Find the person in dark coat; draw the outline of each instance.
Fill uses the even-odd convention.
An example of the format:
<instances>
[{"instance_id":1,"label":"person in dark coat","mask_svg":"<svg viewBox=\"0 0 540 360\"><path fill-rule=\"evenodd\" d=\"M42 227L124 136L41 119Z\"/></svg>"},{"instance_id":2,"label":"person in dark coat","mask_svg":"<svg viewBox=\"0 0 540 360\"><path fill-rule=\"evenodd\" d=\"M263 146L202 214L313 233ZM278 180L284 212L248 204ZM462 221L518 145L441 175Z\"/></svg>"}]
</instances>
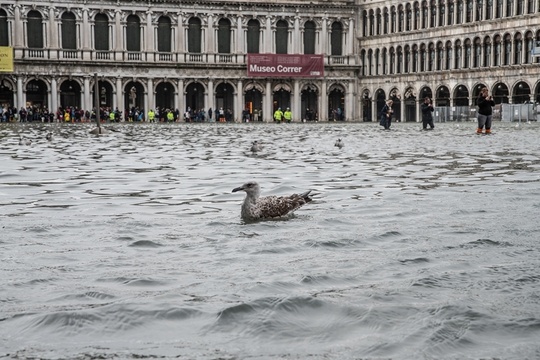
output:
<instances>
[{"instance_id":1,"label":"person in dark coat","mask_svg":"<svg viewBox=\"0 0 540 360\"><path fill-rule=\"evenodd\" d=\"M421 106L423 128L423 130L427 130L428 125L429 125L431 130L434 129L433 116L432 114L434 110L431 100L429 97L425 97L424 102Z\"/></svg>"},{"instance_id":2,"label":"person in dark coat","mask_svg":"<svg viewBox=\"0 0 540 360\"><path fill-rule=\"evenodd\" d=\"M488 93L488 89L485 87L481 89L479 96L477 100L478 112L477 118L478 122L477 134L482 134L484 126L486 134L491 134L492 116L493 107L496 105L493 99Z\"/></svg>"}]
</instances>

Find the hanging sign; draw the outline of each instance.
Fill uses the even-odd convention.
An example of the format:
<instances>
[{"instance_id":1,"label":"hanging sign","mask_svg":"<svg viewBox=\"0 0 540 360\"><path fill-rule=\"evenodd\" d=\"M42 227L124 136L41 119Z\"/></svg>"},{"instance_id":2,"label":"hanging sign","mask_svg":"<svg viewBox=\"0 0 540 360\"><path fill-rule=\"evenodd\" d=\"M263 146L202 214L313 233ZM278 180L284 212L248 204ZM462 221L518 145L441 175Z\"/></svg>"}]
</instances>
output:
<instances>
[{"instance_id":1,"label":"hanging sign","mask_svg":"<svg viewBox=\"0 0 540 360\"><path fill-rule=\"evenodd\" d=\"M247 69L247 75L250 77L283 77L292 78L296 77L309 78L316 78L324 76L324 55L310 54L248 54Z\"/></svg>"}]
</instances>

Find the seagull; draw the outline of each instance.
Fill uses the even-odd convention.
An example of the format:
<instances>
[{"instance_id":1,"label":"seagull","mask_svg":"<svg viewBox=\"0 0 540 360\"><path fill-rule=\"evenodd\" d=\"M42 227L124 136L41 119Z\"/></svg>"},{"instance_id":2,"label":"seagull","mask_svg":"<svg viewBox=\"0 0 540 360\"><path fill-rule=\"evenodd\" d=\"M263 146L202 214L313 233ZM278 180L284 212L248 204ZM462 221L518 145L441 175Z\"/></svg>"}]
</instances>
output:
<instances>
[{"instance_id":1,"label":"seagull","mask_svg":"<svg viewBox=\"0 0 540 360\"><path fill-rule=\"evenodd\" d=\"M260 197L260 187L258 183L253 181L250 181L232 190L232 192L242 191L246 191L246 196L242 205L241 212L242 219L247 220L260 220L284 217L312 200L309 196L310 190L300 194L294 194L287 196L268 196Z\"/></svg>"},{"instance_id":2,"label":"seagull","mask_svg":"<svg viewBox=\"0 0 540 360\"><path fill-rule=\"evenodd\" d=\"M49 131L46 135L46 139L49 141L53 140L52 139L52 133L50 132Z\"/></svg>"},{"instance_id":3,"label":"seagull","mask_svg":"<svg viewBox=\"0 0 540 360\"><path fill-rule=\"evenodd\" d=\"M30 145L32 144L32 140L31 139L27 139L21 136L20 137L19 145Z\"/></svg>"},{"instance_id":4,"label":"seagull","mask_svg":"<svg viewBox=\"0 0 540 360\"><path fill-rule=\"evenodd\" d=\"M344 145L344 143L340 137L335 143L335 145L333 145L341 149Z\"/></svg>"},{"instance_id":5,"label":"seagull","mask_svg":"<svg viewBox=\"0 0 540 360\"><path fill-rule=\"evenodd\" d=\"M253 142L251 148L251 152L255 153L262 150L262 145L256 140L254 141Z\"/></svg>"}]
</instances>

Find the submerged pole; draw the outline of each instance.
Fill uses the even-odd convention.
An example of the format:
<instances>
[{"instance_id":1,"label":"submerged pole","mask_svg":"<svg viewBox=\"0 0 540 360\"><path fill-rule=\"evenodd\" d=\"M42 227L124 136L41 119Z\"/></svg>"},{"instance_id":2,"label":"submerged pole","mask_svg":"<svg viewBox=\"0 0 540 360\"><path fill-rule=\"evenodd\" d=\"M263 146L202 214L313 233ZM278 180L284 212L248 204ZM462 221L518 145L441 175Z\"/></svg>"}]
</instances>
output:
<instances>
[{"instance_id":1,"label":"submerged pole","mask_svg":"<svg viewBox=\"0 0 540 360\"><path fill-rule=\"evenodd\" d=\"M99 98L99 92L98 75L96 72L94 75L94 97L95 105L96 121L98 129L102 128L101 127L100 122L100 110L99 103L100 105Z\"/></svg>"}]
</instances>

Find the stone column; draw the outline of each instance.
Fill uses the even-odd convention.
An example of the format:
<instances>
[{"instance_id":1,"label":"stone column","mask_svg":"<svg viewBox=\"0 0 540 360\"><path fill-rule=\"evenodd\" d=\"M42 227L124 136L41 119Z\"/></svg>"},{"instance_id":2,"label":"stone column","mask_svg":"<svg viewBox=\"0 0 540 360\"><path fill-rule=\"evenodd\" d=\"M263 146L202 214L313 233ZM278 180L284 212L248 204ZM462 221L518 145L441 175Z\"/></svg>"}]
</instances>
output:
<instances>
[{"instance_id":1,"label":"stone column","mask_svg":"<svg viewBox=\"0 0 540 360\"><path fill-rule=\"evenodd\" d=\"M291 108L293 115L293 121L297 121L301 122L302 118L301 113L301 107L300 86L299 81L298 79L294 79L293 86L293 103Z\"/></svg>"},{"instance_id":2,"label":"stone column","mask_svg":"<svg viewBox=\"0 0 540 360\"><path fill-rule=\"evenodd\" d=\"M202 47L202 51L208 54L215 54L215 50L216 48L215 44L214 23L214 19L213 14L207 14L207 25L206 29L202 28L202 36L201 38L203 42ZM206 30L206 35L205 33Z\"/></svg>"},{"instance_id":3,"label":"stone column","mask_svg":"<svg viewBox=\"0 0 540 360\"><path fill-rule=\"evenodd\" d=\"M57 81L55 77L54 76L51 80L51 90L49 94L50 98L49 107L49 109L57 109L58 107L58 96Z\"/></svg>"},{"instance_id":4,"label":"stone column","mask_svg":"<svg viewBox=\"0 0 540 360\"><path fill-rule=\"evenodd\" d=\"M327 121L328 119L328 107L327 86L327 82L323 78L321 88L321 97L319 103L320 104L319 109L319 121Z\"/></svg>"},{"instance_id":5,"label":"stone column","mask_svg":"<svg viewBox=\"0 0 540 360\"><path fill-rule=\"evenodd\" d=\"M274 52L273 47L273 32L271 24L271 20L272 20L270 15L266 15L266 29L264 34L263 49L262 53L272 53Z\"/></svg>"},{"instance_id":6,"label":"stone column","mask_svg":"<svg viewBox=\"0 0 540 360\"><path fill-rule=\"evenodd\" d=\"M112 104L113 109L117 107L124 115L125 106L123 97L122 78L117 76L116 81L116 96L114 97L117 101L113 101L113 106Z\"/></svg>"},{"instance_id":7,"label":"stone column","mask_svg":"<svg viewBox=\"0 0 540 360\"><path fill-rule=\"evenodd\" d=\"M180 54L184 54L186 52L184 39L185 39L186 34L184 30L183 21L183 17L181 12L180 12L178 13L177 14L177 26L176 47L176 52Z\"/></svg>"},{"instance_id":8,"label":"stone column","mask_svg":"<svg viewBox=\"0 0 540 360\"><path fill-rule=\"evenodd\" d=\"M236 99L235 98L236 102L235 101L236 106L235 113L235 118L242 122L242 116L244 108L245 108L244 103L244 99L243 82L242 80L238 80L237 84L237 88L235 93Z\"/></svg>"},{"instance_id":9,"label":"stone column","mask_svg":"<svg viewBox=\"0 0 540 360\"><path fill-rule=\"evenodd\" d=\"M266 122L272 122L273 120L273 110L272 106L273 100L273 96L272 92L271 83L267 78L266 83L266 87L264 96L263 101L263 121Z\"/></svg>"},{"instance_id":10,"label":"stone column","mask_svg":"<svg viewBox=\"0 0 540 360\"><path fill-rule=\"evenodd\" d=\"M345 120L350 121L355 119L355 102L354 85L353 81L349 81L348 88L345 98Z\"/></svg>"},{"instance_id":11,"label":"stone column","mask_svg":"<svg viewBox=\"0 0 540 360\"><path fill-rule=\"evenodd\" d=\"M23 27L24 29L24 24L22 18L21 20L20 8L20 4L15 4L14 7L14 21L13 38L14 44L13 44L15 48L20 48L24 46L24 37L23 39L24 32Z\"/></svg>"},{"instance_id":12,"label":"stone column","mask_svg":"<svg viewBox=\"0 0 540 360\"><path fill-rule=\"evenodd\" d=\"M17 78L17 108L20 110L21 107L25 107L25 100L23 94L24 94L23 90L23 86L22 79L19 75ZM55 111L57 110L55 109L51 109Z\"/></svg>"},{"instance_id":13,"label":"stone column","mask_svg":"<svg viewBox=\"0 0 540 360\"><path fill-rule=\"evenodd\" d=\"M214 103L215 96L214 91L214 86L213 79L210 78L208 81L208 91L207 89L208 98L207 109L206 107L205 111L208 111L209 108L212 108L213 115L213 119L215 119L215 113L216 111Z\"/></svg>"},{"instance_id":14,"label":"stone column","mask_svg":"<svg viewBox=\"0 0 540 360\"><path fill-rule=\"evenodd\" d=\"M240 13L237 18L237 35L235 38L237 39L236 46L236 53L241 55L247 52L247 48L245 39L245 35L243 25L243 17Z\"/></svg>"},{"instance_id":15,"label":"stone column","mask_svg":"<svg viewBox=\"0 0 540 360\"><path fill-rule=\"evenodd\" d=\"M83 81L83 99L82 104L83 110L87 110L89 111L93 108L92 99L91 101L90 81L90 77L88 76L84 76ZM95 95L99 96L99 93Z\"/></svg>"},{"instance_id":16,"label":"stone column","mask_svg":"<svg viewBox=\"0 0 540 360\"><path fill-rule=\"evenodd\" d=\"M347 53L345 54L349 56L354 55L354 46L355 26L354 19L351 17L349 20L349 24L348 31L347 36L348 34L348 41L346 49Z\"/></svg>"},{"instance_id":17,"label":"stone column","mask_svg":"<svg viewBox=\"0 0 540 360\"><path fill-rule=\"evenodd\" d=\"M59 41L58 30L57 17L55 13L55 9L52 5L49 9L49 23L48 27L49 27L48 35L49 39L46 43L48 44L48 48L51 50L49 55L52 60L58 58Z\"/></svg>"},{"instance_id":18,"label":"stone column","mask_svg":"<svg viewBox=\"0 0 540 360\"><path fill-rule=\"evenodd\" d=\"M329 52L328 32L327 25L328 18L326 13L325 13L322 20L321 38L320 45L319 53L322 54L328 54Z\"/></svg>"},{"instance_id":19,"label":"stone column","mask_svg":"<svg viewBox=\"0 0 540 360\"><path fill-rule=\"evenodd\" d=\"M153 14L151 10L150 10L146 12L146 43L144 48L142 49L147 53L151 53L151 58L154 59L154 54L156 50L155 48L154 41L154 28L152 24L152 14Z\"/></svg>"},{"instance_id":20,"label":"stone column","mask_svg":"<svg viewBox=\"0 0 540 360\"><path fill-rule=\"evenodd\" d=\"M124 30L121 23L121 16L122 12L119 8L115 13L115 22L112 30L115 35L114 47L115 55L115 60L119 61L123 61L123 46Z\"/></svg>"},{"instance_id":21,"label":"stone column","mask_svg":"<svg viewBox=\"0 0 540 360\"><path fill-rule=\"evenodd\" d=\"M181 119L182 118L185 111L186 111L185 101L185 97L184 80L179 78L178 83L178 107L180 111L181 115Z\"/></svg>"},{"instance_id":22,"label":"stone column","mask_svg":"<svg viewBox=\"0 0 540 360\"><path fill-rule=\"evenodd\" d=\"M84 8L82 11L82 27L81 31L82 39L81 38L82 46L82 60L90 60L91 49L90 44L90 38L92 29L89 23L88 14L88 9Z\"/></svg>"},{"instance_id":23,"label":"stone column","mask_svg":"<svg viewBox=\"0 0 540 360\"><path fill-rule=\"evenodd\" d=\"M291 53L294 54L299 54L301 53L300 48L301 39L300 34L300 27L299 25L300 17L297 9L297 13L294 19L294 28L292 36L292 49Z\"/></svg>"},{"instance_id":24,"label":"stone column","mask_svg":"<svg viewBox=\"0 0 540 360\"><path fill-rule=\"evenodd\" d=\"M145 106L144 110L145 114L145 118L146 118L146 114L149 110L150 109L155 109L155 97L156 95L154 89L153 79L152 78L148 78L147 83L147 96L145 100Z\"/></svg>"}]
</instances>

